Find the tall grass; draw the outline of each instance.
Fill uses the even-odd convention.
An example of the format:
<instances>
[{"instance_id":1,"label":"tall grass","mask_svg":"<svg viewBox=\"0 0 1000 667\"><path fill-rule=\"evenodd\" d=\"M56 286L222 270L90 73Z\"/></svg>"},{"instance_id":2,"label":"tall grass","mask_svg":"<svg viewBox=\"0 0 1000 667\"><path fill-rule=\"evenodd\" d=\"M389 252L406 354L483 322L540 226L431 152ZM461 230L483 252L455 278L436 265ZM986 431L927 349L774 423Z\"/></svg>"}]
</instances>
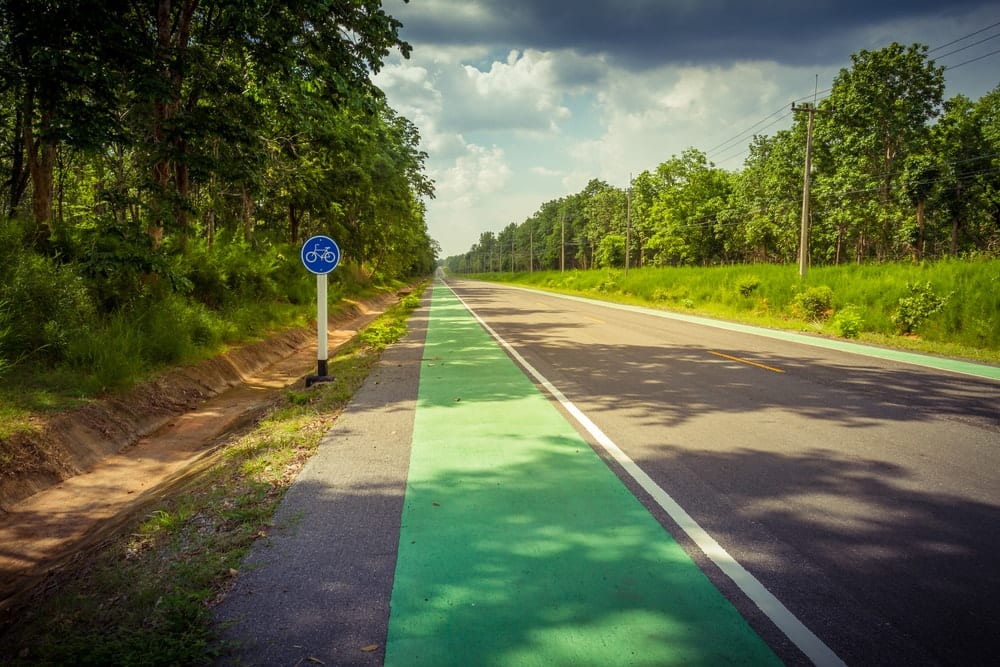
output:
<instances>
[{"instance_id":1,"label":"tall grass","mask_svg":"<svg viewBox=\"0 0 1000 667\"><path fill-rule=\"evenodd\" d=\"M0 403L16 407L15 412L56 409L76 403L79 398L123 389L166 366L215 355L226 345L258 339L280 328L306 325L315 315L315 277L302 267L296 247L284 246L253 248L237 242L211 247L194 240L184 253L164 251L147 266L130 263L131 253L103 253L97 261L58 260L32 251L9 229L0 234ZM366 294L363 273L345 265L330 277L329 302Z\"/></svg>"},{"instance_id":2,"label":"tall grass","mask_svg":"<svg viewBox=\"0 0 1000 667\"><path fill-rule=\"evenodd\" d=\"M622 270L543 272L481 276L485 278L636 303L786 328L802 329L834 335L845 335L836 325L849 317L857 322L856 336L880 340L900 339L899 310L912 285L928 286L931 292L945 301L943 309L920 320L909 338L995 353L1000 352L1000 259L978 259L974 260L815 267L802 280L795 266L774 265L739 265L715 267L665 267L630 269L627 278ZM801 306L804 296L829 289L829 310L819 313L805 312Z\"/></svg>"}]
</instances>

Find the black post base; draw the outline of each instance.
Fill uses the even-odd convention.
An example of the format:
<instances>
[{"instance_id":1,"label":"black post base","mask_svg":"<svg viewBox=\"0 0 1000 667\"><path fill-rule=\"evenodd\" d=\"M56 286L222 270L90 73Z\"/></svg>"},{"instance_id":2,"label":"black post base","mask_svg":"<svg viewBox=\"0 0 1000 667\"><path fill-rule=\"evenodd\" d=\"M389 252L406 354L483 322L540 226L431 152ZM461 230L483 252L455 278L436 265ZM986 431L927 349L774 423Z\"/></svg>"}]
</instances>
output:
<instances>
[{"instance_id":1,"label":"black post base","mask_svg":"<svg viewBox=\"0 0 1000 667\"><path fill-rule=\"evenodd\" d=\"M335 378L328 376L328 360L322 359L318 361L318 370L317 375L310 375L306 377L306 387L310 387L314 384L321 382L329 382L334 380Z\"/></svg>"},{"instance_id":2,"label":"black post base","mask_svg":"<svg viewBox=\"0 0 1000 667\"><path fill-rule=\"evenodd\" d=\"M322 375L324 376L316 375L310 375L306 377L305 386L308 388L315 384L322 383L332 382L336 379L334 376Z\"/></svg>"}]
</instances>

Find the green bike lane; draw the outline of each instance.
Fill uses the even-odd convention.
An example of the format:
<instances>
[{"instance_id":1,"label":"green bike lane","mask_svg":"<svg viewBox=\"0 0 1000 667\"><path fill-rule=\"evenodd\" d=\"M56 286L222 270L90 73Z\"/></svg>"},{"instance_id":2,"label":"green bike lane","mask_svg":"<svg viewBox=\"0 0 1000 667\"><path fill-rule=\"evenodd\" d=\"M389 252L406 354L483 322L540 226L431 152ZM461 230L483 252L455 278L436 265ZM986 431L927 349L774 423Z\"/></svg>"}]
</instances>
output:
<instances>
[{"instance_id":1,"label":"green bike lane","mask_svg":"<svg viewBox=\"0 0 1000 667\"><path fill-rule=\"evenodd\" d=\"M656 665L779 664L775 655L658 522L445 285L436 284L433 293L421 366L385 653L385 665Z\"/></svg>"}]
</instances>

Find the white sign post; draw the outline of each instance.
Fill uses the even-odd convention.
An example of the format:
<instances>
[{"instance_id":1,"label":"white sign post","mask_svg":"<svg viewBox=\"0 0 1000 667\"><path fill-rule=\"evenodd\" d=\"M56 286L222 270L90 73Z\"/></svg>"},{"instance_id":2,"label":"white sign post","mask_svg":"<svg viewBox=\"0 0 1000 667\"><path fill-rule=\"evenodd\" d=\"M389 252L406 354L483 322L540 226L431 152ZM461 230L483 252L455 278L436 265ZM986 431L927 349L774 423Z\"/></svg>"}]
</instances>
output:
<instances>
[{"instance_id":1,"label":"white sign post","mask_svg":"<svg viewBox=\"0 0 1000 667\"><path fill-rule=\"evenodd\" d=\"M327 274L333 271L340 262L340 250L335 241L326 236L318 235L312 237L305 242L300 253L304 266L317 277L317 351L318 372L316 376L307 376L306 381L307 388L316 382L332 379L328 377L328 289Z\"/></svg>"}]
</instances>

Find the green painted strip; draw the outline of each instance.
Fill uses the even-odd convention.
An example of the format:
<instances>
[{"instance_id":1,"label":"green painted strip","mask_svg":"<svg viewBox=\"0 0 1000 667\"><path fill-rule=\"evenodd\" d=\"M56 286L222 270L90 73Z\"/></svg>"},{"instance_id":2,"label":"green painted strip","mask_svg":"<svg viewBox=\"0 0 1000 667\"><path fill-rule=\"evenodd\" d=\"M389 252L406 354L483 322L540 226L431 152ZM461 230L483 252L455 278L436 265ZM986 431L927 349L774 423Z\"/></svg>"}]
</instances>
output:
<instances>
[{"instance_id":1,"label":"green painted strip","mask_svg":"<svg viewBox=\"0 0 1000 667\"><path fill-rule=\"evenodd\" d=\"M434 291L421 376L385 659L385 665L657 665L778 664L776 657L675 542L447 289L438 285Z\"/></svg>"}]
</instances>

